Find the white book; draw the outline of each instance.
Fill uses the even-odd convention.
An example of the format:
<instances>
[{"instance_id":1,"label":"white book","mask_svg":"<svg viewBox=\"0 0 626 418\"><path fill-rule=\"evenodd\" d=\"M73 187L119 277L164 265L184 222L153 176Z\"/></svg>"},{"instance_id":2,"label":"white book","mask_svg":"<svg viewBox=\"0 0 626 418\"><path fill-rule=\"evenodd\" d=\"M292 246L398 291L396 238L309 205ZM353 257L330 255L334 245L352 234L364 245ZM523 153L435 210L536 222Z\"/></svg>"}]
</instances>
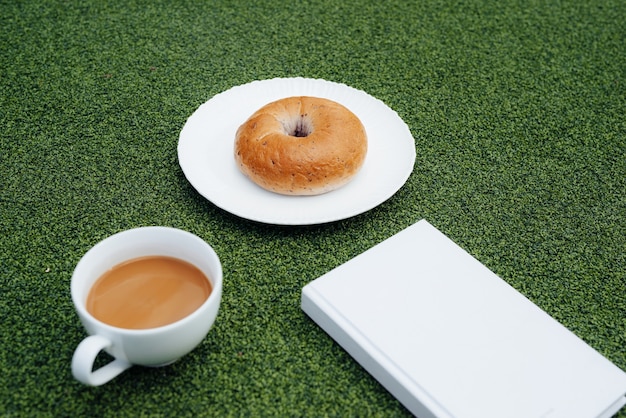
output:
<instances>
[{"instance_id":1,"label":"white book","mask_svg":"<svg viewBox=\"0 0 626 418\"><path fill-rule=\"evenodd\" d=\"M410 411L418 417L495 418L580 418L610 417L626 404L626 374L620 369L522 295L426 221L422 220L308 284L302 289L302 309Z\"/></svg>"}]
</instances>

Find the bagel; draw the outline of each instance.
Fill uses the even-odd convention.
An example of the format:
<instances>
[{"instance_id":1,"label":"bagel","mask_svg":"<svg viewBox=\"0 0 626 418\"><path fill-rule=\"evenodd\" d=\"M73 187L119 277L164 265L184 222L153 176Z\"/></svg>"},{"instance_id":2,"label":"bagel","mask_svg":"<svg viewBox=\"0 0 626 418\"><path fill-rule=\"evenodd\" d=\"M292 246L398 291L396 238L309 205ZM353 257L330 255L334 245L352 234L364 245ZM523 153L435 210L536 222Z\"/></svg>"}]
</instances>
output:
<instances>
[{"instance_id":1,"label":"bagel","mask_svg":"<svg viewBox=\"0 0 626 418\"><path fill-rule=\"evenodd\" d=\"M240 171L260 187L276 193L288 195L316 195L332 191L348 183L362 167L367 153L367 137L365 129L358 117L343 105L328 99L305 96L298 96L281 99L267 104L256 111L238 128L235 138L234 156Z\"/></svg>"}]
</instances>

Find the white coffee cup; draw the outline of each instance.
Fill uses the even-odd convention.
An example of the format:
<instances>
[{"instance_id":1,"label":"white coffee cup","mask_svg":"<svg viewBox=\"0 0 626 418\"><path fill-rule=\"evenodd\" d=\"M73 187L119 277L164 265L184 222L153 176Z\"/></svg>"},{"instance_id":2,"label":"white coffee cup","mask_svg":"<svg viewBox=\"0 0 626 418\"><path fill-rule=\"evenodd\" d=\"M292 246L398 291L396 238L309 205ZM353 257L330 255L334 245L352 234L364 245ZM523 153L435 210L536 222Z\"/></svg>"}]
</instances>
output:
<instances>
[{"instance_id":1,"label":"white coffee cup","mask_svg":"<svg viewBox=\"0 0 626 418\"><path fill-rule=\"evenodd\" d=\"M75 350L72 361L72 372L75 378L84 384L96 386L106 383L133 365L152 366L156 367L170 364L191 351L206 337L218 314L222 291L222 270L219 258L211 246L195 235L175 228L154 226L132 229L115 234L98 243L83 256L74 270L71 282L71 296L78 315L89 336L84 339ZM207 300L196 310L182 319L160 327L147 329L126 329L113 326L100 321L90 314L86 308L86 301L90 290L95 281L111 268L125 261L144 256L166 256L178 258L195 265L211 280L212 291ZM92 372L95 359L102 349L113 356L113 361Z\"/></svg>"}]
</instances>

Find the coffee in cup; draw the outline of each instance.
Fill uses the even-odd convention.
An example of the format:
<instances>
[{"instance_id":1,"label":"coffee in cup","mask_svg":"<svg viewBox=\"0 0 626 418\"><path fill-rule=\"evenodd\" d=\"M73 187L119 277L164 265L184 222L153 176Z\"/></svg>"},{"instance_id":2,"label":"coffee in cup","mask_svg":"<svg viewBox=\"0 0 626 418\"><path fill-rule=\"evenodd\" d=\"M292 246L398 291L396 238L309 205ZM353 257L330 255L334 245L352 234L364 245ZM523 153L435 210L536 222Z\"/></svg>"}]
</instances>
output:
<instances>
[{"instance_id":1,"label":"coffee in cup","mask_svg":"<svg viewBox=\"0 0 626 418\"><path fill-rule=\"evenodd\" d=\"M192 264L176 258L163 256L147 256L126 261L105 272L93 285L88 295L86 306L89 313L99 320L112 326L129 329L142 329L159 327L175 322L192 313L208 299L212 289L210 281L203 272Z\"/></svg>"}]
</instances>

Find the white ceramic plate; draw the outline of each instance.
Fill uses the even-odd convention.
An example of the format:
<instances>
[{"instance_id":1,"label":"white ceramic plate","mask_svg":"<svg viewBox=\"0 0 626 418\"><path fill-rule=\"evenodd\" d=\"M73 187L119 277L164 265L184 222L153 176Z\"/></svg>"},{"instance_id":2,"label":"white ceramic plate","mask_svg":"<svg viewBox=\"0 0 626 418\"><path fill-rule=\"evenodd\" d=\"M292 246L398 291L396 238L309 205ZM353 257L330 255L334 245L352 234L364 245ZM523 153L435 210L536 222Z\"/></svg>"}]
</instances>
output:
<instances>
[{"instance_id":1,"label":"white ceramic plate","mask_svg":"<svg viewBox=\"0 0 626 418\"><path fill-rule=\"evenodd\" d=\"M412 171L416 157L414 140L407 126L398 115L381 101L364 92L342 84L319 79L293 78L278 78L256 81L232 88L215 96L198 108L189 118L181 131L178 146L179 163L187 179L200 194L217 206L240 217L264 223L283 225L302 225L326 223L351 217L371 209L388 199L405 183ZM236 166L233 153L235 132L242 123L260 107L274 100L297 95L305 95L326 98L343 104L360 118L368 134L368 152L363 167L350 183L336 190L318 196L286 196L267 191L259 187L241 173Z\"/></svg>"}]
</instances>

